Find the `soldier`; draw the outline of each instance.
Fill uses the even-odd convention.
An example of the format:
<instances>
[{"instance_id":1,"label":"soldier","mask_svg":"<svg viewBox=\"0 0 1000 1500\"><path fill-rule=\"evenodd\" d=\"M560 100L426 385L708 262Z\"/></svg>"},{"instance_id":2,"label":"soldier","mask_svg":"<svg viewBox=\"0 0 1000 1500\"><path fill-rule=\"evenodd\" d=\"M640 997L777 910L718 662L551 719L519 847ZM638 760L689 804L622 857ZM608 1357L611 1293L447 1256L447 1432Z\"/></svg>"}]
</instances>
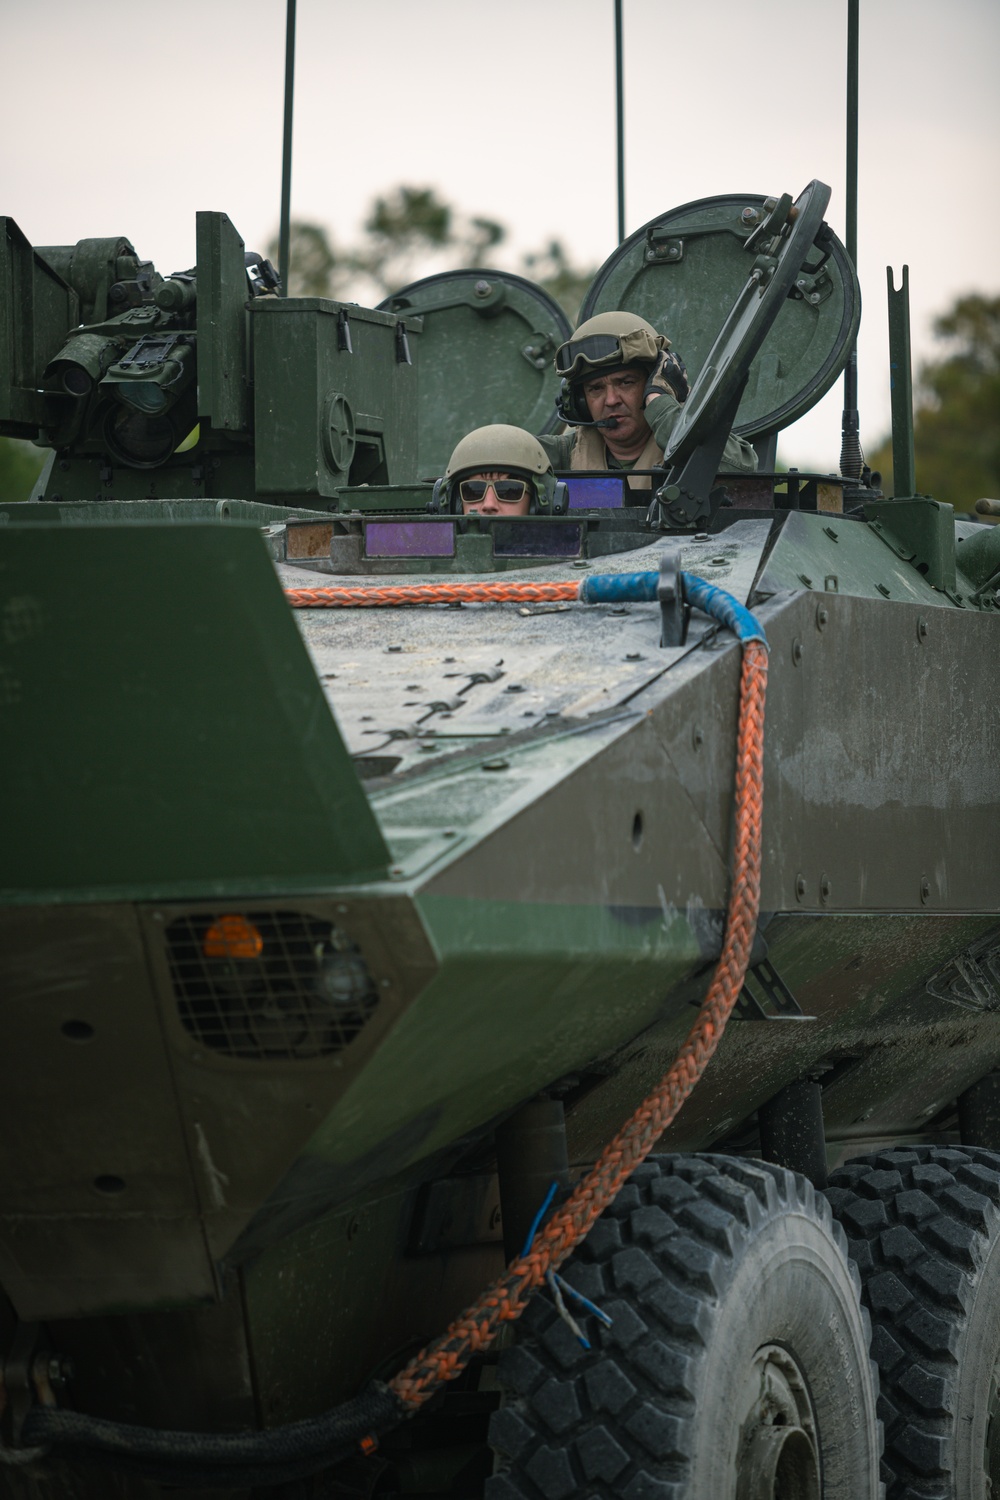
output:
<instances>
[{"instance_id":1,"label":"soldier","mask_svg":"<svg viewBox=\"0 0 1000 1500\"><path fill-rule=\"evenodd\" d=\"M444 477L435 487L436 499L441 509L455 512L510 517L532 513L553 514L558 507L556 482L551 462L539 441L523 429L508 424L493 424L476 429L459 441L450 458Z\"/></svg>"},{"instance_id":2,"label":"soldier","mask_svg":"<svg viewBox=\"0 0 1000 1500\"><path fill-rule=\"evenodd\" d=\"M689 387L683 362L670 351L670 341L639 316L628 312L605 312L585 321L556 352L555 365L564 382L559 412L575 430L539 438L557 470L624 471L648 469L662 462L664 449ZM730 434L719 466L726 471L753 472L758 464L753 446ZM649 489L650 478L638 475L629 488Z\"/></svg>"}]
</instances>

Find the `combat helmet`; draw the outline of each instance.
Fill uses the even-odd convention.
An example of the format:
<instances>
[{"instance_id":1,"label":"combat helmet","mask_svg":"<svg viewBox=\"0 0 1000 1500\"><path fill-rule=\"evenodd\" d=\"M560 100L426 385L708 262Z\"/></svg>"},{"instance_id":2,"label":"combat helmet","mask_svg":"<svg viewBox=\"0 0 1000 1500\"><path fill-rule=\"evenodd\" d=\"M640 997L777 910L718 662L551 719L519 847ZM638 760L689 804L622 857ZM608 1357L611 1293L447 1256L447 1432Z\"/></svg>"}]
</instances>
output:
<instances>
[{"instance_id":1,"label":"combat helmet","mask_svg":"<svg viewBox=\"0 0 1000 1500\"><path fill-rule=\"evenodd\" d=\"M595 375L605 374L629 364L637 363L649 368L655 364L660 354L670 350L671 342L665 335L657 333L651 324L641 317L628 311L608 311L588 319L575 330L572 337L557 348L554 362L557 373L564 377L557 410L563 420L575 424L586 421L587 412L582 392L582 382Z\"/></svg>"},{"instance_id":2,"label":"combat helmet","mask_svg":"<svg viewBox=\"0 0 1000 1500\"><path fill-rule=\"evenodd\" d=\"M444 475L435 485L431 509L458 512L462 510L458 489L461 480L473 474L501 470L529 482L529 513L558 514L566 509L566 486L556 481L550 459L539 441L524 429L508 424L490 424L474 430L461 439L453 450Z\"/></svg>"}]
</instances>

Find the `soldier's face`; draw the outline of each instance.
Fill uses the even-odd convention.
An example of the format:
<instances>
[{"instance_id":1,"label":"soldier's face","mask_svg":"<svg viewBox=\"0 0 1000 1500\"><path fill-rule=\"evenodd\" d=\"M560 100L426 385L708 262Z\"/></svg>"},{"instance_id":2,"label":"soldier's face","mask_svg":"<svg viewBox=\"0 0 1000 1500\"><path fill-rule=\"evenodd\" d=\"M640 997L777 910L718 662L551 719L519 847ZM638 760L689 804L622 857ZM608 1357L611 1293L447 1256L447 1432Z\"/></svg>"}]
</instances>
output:
<instances>
[{"instance_id":1,"label":"soldier's face","mask_svg":"<svg viewBox=\"0 0 1000 1500\"><path fill-rule=\"evenodd\" d=\"M485 471L469 476L460 482L459 489L464 514L474 513L488 515L519 516L528 514L530 496L527 483L505 471ZM515 499L508 492L518 487L520 492Z\"/></svg>"},{"instance_id":2,"label":"soldier's face","mask_svg":"<svg viewBox=\"0 0 1000 1500\"><path fill-rule=\"evenodd\" d=\"M604 430L605 441L611 446L632 444L641 437L645 440L650 431L643 413L645 377L638 369L626 368L587 380L582 387L591 421L615 418L615 427Z\"/></svg>"}]
</instances>

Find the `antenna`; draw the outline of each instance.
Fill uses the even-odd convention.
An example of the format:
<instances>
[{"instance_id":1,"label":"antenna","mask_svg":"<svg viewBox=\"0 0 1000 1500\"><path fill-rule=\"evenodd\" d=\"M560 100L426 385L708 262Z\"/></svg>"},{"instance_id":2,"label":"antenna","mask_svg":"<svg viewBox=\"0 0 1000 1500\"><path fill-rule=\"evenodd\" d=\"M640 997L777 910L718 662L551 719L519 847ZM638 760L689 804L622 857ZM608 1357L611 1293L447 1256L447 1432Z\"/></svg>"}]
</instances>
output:
<instances>
[{"instance_id":1,"label":"antenna","mask_svg":"<svg viewBox=\"0 0 1000 1500\"><path fill-rule=\"evenodd\" d=\"M858 74L859 0L848 0L847 59L847 113L846 126L847 148L846 171L846 250L853 266L857 267L858 128ZM844 371L844 407L842 417L842 442L840 460L841 476L857 481L861 479L862 457L859 434L859 415L857 407L857 349L854 341Z\"/></svg>"},{"instance_id":2,"label":"antenna","mask_svg":"<svg viewBox=\"0 0 1000 1500\"><path fill-rule=\"evenodd\" d=\"M284 116L281 202L279 236L279 275L281 283L281 296L287 296L289 269L290 239L290 206L295 40L296 0L287 0L286 29Z\"/></svg>"},{"instance_id":3,"label":"antenna","mask_svg":"<svg viewBox=\"0 0 1000 1500\"><path fill-rule=\"evenodd\" d=\"M625 240L624 171L624 120L623 75L622 6L624 0L615 0L616 99L617 115L617 189L618 241L620 245Z\"/></svg>"},{"instance_id":4,"label":"antenna","mask_svg":"<svg viewBox=\"0 0 1000 1500\"><path fill-rule=\"evenodd\" d=\"M915 471L908 287L908 265L903 265L900 290L895 289L892 267L887 268L890 351L890 389L892 422L893 498L909 497L915 494Z\"/></svg>"}]
</instances>

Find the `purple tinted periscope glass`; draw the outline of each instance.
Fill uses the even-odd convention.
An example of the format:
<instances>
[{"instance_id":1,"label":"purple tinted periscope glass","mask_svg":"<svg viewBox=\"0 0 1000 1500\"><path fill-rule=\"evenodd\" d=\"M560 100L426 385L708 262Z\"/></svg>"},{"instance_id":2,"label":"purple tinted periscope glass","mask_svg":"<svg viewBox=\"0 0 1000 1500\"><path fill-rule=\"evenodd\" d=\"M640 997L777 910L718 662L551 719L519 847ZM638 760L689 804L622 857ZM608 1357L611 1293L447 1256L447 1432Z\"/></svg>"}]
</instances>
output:
<instances>
[{"instance_id":1,"label":"purple tinted periscope glass","mask_svg":"<svg viewBox=\"0 0 1000 1500\"><path fill-rule=\"evenodd\" d=\"M569 496L569 509L621 508L623 502L623 481L617 477L566 477Z\"/></svg>"},{"instance_id":2,"label":"purple tinted periscope glass","mask_svg":"<svg viewBox=\"0 0 1000 1500\"><path fill-rule=\"evenodd\" d=\"M455 555L454 523L450 521L410 521L368 522L365 527L365 554L369 557L449 557Z\"/></svg>"},{"instance_id":3,"label":"purple tinted periscope glass","mask_svg":"<svg viewBox=\"0 0 1000 1500\"><path fill-rule=\"evenodd\" d=\"M493 520L491 524L494 557L579 557L584 523L545 519L541 520Z\"/></svg>"}]
</instances>

